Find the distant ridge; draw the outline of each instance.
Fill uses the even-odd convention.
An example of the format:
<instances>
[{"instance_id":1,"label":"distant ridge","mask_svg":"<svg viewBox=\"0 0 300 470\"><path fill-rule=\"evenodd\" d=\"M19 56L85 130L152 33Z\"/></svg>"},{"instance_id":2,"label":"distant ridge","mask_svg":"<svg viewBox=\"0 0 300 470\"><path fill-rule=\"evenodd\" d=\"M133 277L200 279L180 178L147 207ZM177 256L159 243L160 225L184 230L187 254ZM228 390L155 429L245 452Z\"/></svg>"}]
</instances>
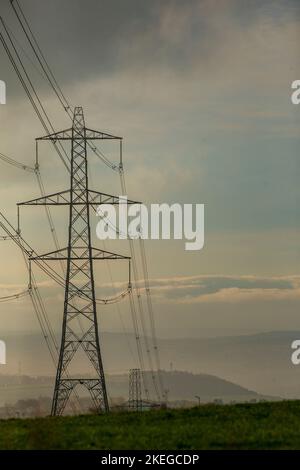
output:
<instances>
[{"instance_id":1,"label":"distant ridge","mask_svg":"<svg viewBox=\"0 0 300 470\"><path fill-rule=\"evenodd\" d=\"M300 331L276 331L247 335L218 337L212 338L196 338L159 339L162 369L169 371L173 370L187 371L196 374L205 374L218 377L239 385L248 390L254 390L261 395L276 396L287 398L300 398L299 374L300 368L291 364L291 344L293 340L300 339ZM38 334L12 335L6 335L2 333L2 338L6 341L8 365L0 367L0 373L13 374L21 373L33 376L38 375L54 375L55 371L42 337ZM118 333L103 333L101 337L103 348L103 358L106 369L109 375L127 373L130 368L138 366L132 357L128 345L135 351L135 341L133 335L126 335ZM77 369L81 370L80 362Z\"/></svg>"}]
</instances>

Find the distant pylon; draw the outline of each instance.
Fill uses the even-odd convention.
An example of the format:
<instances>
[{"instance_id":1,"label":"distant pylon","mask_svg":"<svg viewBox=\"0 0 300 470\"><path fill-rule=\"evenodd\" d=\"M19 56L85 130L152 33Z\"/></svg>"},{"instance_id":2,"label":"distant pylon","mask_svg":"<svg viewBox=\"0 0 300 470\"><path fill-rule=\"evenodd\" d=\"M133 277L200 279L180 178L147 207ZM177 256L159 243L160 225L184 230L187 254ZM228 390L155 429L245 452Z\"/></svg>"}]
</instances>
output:
<instances>
[{"instance_id":1,"label":"distant pylon","mask_svg":"<svg viewBox=\"0 0 300 470\"><path fill-rule=\"evenodd\" d=\"M137 411L141 411L142 409L141 383L141 370L139 369L130 369L129 376L129 399L128 406L130 410Z\"/></svg>"},{"instance_id":2,"label":"distant pylon","mask_svg":"<svg viewBox=\"0 0 300 470\"><path fill-rule=\"evenodd\" d=\"M118 139L122 138L89 129L85 125L82 107L75 107L72 128L36 139L38 141L71 141L70 178L70 189L18 204L22 205L60 205L69 207L68 247L57 251L30 258L34 261L66 260L67 267L61 344L52 407L51 415L61 415L64 410L72 392L77 385L83 385L90 393L95 409L99 412L108 411L109 407L99 339L93 266L94 260L105 260L130 259L128 257L105 251L92 247L90 223L90 207L97 207L102 204L119 204L121 198L90 190L88 181L87 141ZM85 377L72 376L66 371L70 363L76 364L76 356L80 349L91 364L94 371L93 377L88 370Z\"/></svg>"}]
</instances>

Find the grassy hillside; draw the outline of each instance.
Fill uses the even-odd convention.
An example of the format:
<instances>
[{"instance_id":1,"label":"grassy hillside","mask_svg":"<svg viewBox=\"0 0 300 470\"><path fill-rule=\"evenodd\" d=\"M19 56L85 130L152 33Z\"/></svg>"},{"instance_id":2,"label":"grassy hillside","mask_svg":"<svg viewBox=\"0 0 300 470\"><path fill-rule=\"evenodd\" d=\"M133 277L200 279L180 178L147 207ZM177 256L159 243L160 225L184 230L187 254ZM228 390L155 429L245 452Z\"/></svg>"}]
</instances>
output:
<instances>
[{"instance_id":1,"label":"grassy hillside","mask_svg":"<svg viewBox=\"0 0 300 470\"><path fill-rule=\"evenodd\" d=\"M166 410L137 413L115 413L105 416L88 416L53 418L44 418L29 420L0 420L0 449L162 449L174 450L182 449L300 449L300 401L285 401L285 402L232 405L221 406L215 405L204 405L200 407L186 410Z\"/></svg>"}]
</instances>

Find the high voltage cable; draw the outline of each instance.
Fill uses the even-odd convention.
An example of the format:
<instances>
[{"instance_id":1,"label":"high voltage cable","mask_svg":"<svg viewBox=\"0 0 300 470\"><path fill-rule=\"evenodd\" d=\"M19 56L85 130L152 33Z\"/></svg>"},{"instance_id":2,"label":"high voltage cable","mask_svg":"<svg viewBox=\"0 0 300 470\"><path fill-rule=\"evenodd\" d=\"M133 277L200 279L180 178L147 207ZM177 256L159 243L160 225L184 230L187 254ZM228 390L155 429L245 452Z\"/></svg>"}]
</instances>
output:
<instances>
[{"instance_id":1,"label":"high voltage cable","mask_svg":"<svg viewBox=\"0 0 300 470\"><path fill-rule=\"evenodd\" d=\"M45 205L46 214L53 239L56 249L59 250L60 248L56 231L49 207ZM41 174L39 169L39 165L36 165L35 172L40 190L42 197L45 197L45 190L44 185ZM81 407L80 401L77 390L73 390L76 399L79 404L80 409ZM80 317L78 315L77 319L79 327L83 334L83 328ZM65 275L65 271L63 261L59 259L61 268L63 275ZM69 377L68 373L65 367L64 372L67 378ZM59 349L56 345L57 355L57 359L59 355ZM126 295L120 294L120 301ZM74 304L78 310L77 303L74 298L75 303ZM115 303L114 301L109 303ZM109 399L111 399L108 394ZM57 366L57 360L56 364ZM71 403L72 406L72 400Z\"/></svg>"},{"instance_id":2,"label":"high voltage cable","mask_svg":"<svg viewBox=\"0 0 300 470\"><path fill-rule=\"evenodd\" d=\"M0 302L4 302L20 298L29 295L32 303L33 308L40 326L43 337L45 341L46 345L55 367L57 366L58 348L53 330L52 329L51 324L49 320L38 288L33 275L31 273L31 284L26 291L10 296L0 298ZM19 162L3 154L0 154L0 159L6 163L23 170L33 173L35 169ZM19 238L19 234L14 235L2 236L0 240L10 240L14 241ZM22 249L22 253L27 270L29 272L28 262ZM81 408L79 397L75 394L80 408ZM71 405L74 412L74 404L72 403Z\"/></svg>"},{"instance_id":3,"label":"high voltage cable","mask_svg":"<svg viewBox=\"0 0 300 470\"><path fill-rule=\"evenodd\" d=\"M0 160L1 160L13 166L28 172L33 173L35 172L35 169L31 167L21 163L2 153L0 153Z\"/></svg>"},{"instance_id":4,"label":"high voltage cable","mask_svg":"<svg viewBox=\"0 0 300 470\"><path fill-rule=\"evenodd\" d=\"M41 50L29 24L24 14L18 1L16 0L16 3L29 32L28 34L16 9L13 4L13 0L11 0L12 6L16 14L24 32L45 75L51 87L55 93L63 107L70 117L70 108L69 104L57 82ZM103 162L113 170L119 170L122 181L123 171L116 165L112 164L102 152L88 143L90 147ZM153 327L154 324L152 319L153 310L151 314L150 299L150 292L149 288L146 288L147 298L147 302L150 318L150 323L152 334L155 330ZM137 296L138 299L139 309L141 313L141 322L144 323L143 317L142 306L140 299L140 292ZM156 352L156 356L158 357L157 341L154 337L154 349ZM142 258L142 264L145 275L146 273L145 264L146 260ZM45 114L46 113L38 97L37 98L40 103ZM37 54L35 47L37 48L41 57ZM29 81L30 80L25 69L25 73ZM146 344L147 354L149 350L149 348ZM23 69L24 67L21 60L19 59ZM147 343L147 335L145 335L145 340ZM160 379L160 385L162 388L162 383ZM36 94L34 87L32 87L35 94ZM6 31L10 40L11 40L7 31ZM30 38L29 34L31 35L32 41ZM146 280L146 275L143 276Z\"/></svg>"},{"instance_id":5,"label":"high voltage cable","mask_svg":"<svg viewBox=\"0 0 300 470\"><path fill-rule=\"evenodd\" d=\"M53 90L59 99L65 110L71 119L70 105L67 100L57 82L42 52L26 18L18 2L17 3L20 12L32 38L32 42L24 26L20 17L14 7L13 2L11 2L18 19L24 32L45 75ZM56 248L59 249L57 237L49 208L45 207L47 217ZM107 304L110 303L115 303L124 298L129 293L129 289L117 296L117 297L110 299L97 299L98 302ZM43 106L37 95L27 72L25 69L19 56L18 57L24 71L41 106L52 129L54 130ZM36 174L41 191L43 190L40 177L37 170ZM106 159L104 155L99 155L106 164L110 165L110 162ZM34 42L42 58L41 60L35 49L33 42ZM60 261L62 270L64 271L62 261ZM9 37L11 44L13 40ZM17 55L17 52L15 46L14 48ZM23 53L25 53L24 49L22 48ZM64 106L63 99L66 104ZM44 66L42 61L46 64ZM96 152L95 148L92 149ZM6 31L8 35L7 29ZM54 83L53 85L52 79Z\"/></svg>"},{"instance_id":6,"label":"high voltage cable","mask_svg":"<svg viewBox=\"0 0 300 470\"><path fill-rule=\"evenodd\" d=\"M41 66L44 73L50 85L53 90L66 111L67 111L69 116L71 117L69 112L70 106L67 100L63 94L46 60L46 59L41 50L30 26L20 6L19 2L16 3L25 22L29 31L31 38L25 28L20 17L17 12L12 1L12 5L19 21L24 32L38 61ZM101 151L99 151L100 157L108 166L114 169L116 168L104 155ZM57 92L56 88L53 84L52 80L53 79L54 83L58 88L60 93ZM40 58L35 48L36 46L42 58ZM91 147L94 152L97 153L96 147ZM64 104L62 100L60 94L63 96ZM45 62L43 64L42 59ZM120 296L123 297L123 295Z\"/></svg>"},{"instance_id":7,"label":"high voltage cable","mask_svg":"<svg viewBox=\"0 0 300 470\"><path fill-rule=\"evenodd\" d=\"M119 307L119 303L116 303L116 309L122 328L126 341L128 348L129 351L132 357L132 359L135 359L134 356L130 343L127 336L128 332L125 326L125 323ZM111 283L113 291L116 292L116 289L114 281L113 281L111 269L108 260L105 260ZM103 239L103 247L106 252L106 245Z\"/></svg>"},{"instance_id":8,"label":"high voltage cable","mask_svg":"<svg viewBox=\"0 0 300 470\"><path fill-rule=\"evenodd\" d=\"M54 92L70 119L72 120L72 113L70 104L63 92L56 79L46 58L41 49L30 25L18 0L11 0L11 4L14 11L24 33L38 62L42 69L45 78ZM113 163L94 145L89 142L87 142L88 147L110 168L115 171L118 171L118 165ZM17 5L20 15L15 7L14 2ZM26 28L24 25L25 22Z\"/></svg>"},{"instance_id":9,"label":"high voltage cable","mask_svg":"<svg viewBox=\"0 0 300 470\"><path fill-rule=\"evenodd\" d=\"M44 205L45 209L46 215L52 236L56 250L60 250L60 247L55 227L53 221L50 209L47 205ZM35 173L37 181L40 191L42 197L46 196L45 190L39 167L37 167L35 171ZM64 269L62 261L60 259L60 263L63 274L64 273Z\"/></svg>"},{"instance_id":10,"label":"high voltage cable","mask_svg":"<svg viewBox=\"0 0 300 470\"><path fill-rule=\"evenodd\" d=\"M41 296L34 276L31 272L30 277L30 283L29 290L30 296L35 313L42 332L42 334L53 362L55 368L57 367L57 363L59 351L57 342L49 319ZM23 257L28 273L29 273L29 265L27 257L22 247L22 242L21 245L21 249ZM82 409L79 397L77 393L75 393L75 397L79 407L82 411ZM71 401L71 407L74 413L76 412L75 404ZM19 241L21 242L20 234L18 234ZM68 376L67 370L65 370L66 376Z\"/></svg>"},{"instance_id":11,"label":"high voltage cable","mask_svg":"<svg viewBox=\"0 0 300 470\"><path fill-rule=\"evenodd\" d=\"M0 17L0 20L3 26L5 32L9 40L9 42L21 67L29 85L29 88L26 82L12 53L11 52L6 40L1 31L0 34L0 39L11 63L24 89L26 94L30 101L44 129L47 134L50 134L51 132L55 133L54 129L42 103L28 74L22 61L10 34L2 17ZM61 160L68 171L70 171L69 166L57 145L57 143L53 141L53 144ZM67 155L62 145L60 145L68 161L69 160ZM32 93L35 97L40 107L40 110L37 105L32 95ZM42 112L45 116L43 118ZM30 91L30 87L32 91Z\"/></svg>"},{"instance_id":12,"label":"high voltage cable","mask_svg":"<svg viewBox=\"0 0 300 470\"><path fill-rule=\"evenodd\" d=\"M50 85L54 92L57 96L62 105L67 112L71 109L70 108L68 101L64 95L54 75L51 70L47 61L43 53L40 48L31 28L18 1L19 0L15 0L15 3L20 11L20 15L14 5L14 0L11 0L11 4L24 33L25 34L30 45L33 50L36 57ZM29 35L20 17L21 15L27 27L30 34ZM40 56L36 53L36 48L38 49ZM40 58L41 55L42 61Z\"/></svg>"},{"instance_id":13,"label":"high voltage cable","mask_svg":"<svg viewBox=\"0 0 300 470\"><path fill-rule=\"evenodd\" d=\"M7 302L21 298L25 297L25 296L29 295L29 289L27 289L23 291L9 296L6 296L0 297L0 302Z\"/></svg>"},{"instance_id":14,"label":"high voltage cable","mask_svg":"<svg viewBox=\"0 0 300 470\"><path fill-rule=\"evenodd\" d=\"M64 277L60 275L44 260L35 259L35 263L53 280L58 284L64 288L65 282ZM96 298L97 303L107 304L115 302L117 300L122 298L129 293L129 289L127 289L123 292L122 292L115 297L106 299ZM36 252L26 243L26 248L29 258L34 254L34 255L38 256ZM77 295L84 298L89 298L88 295L83 292ZM71 283L71 284L76 290L76 286ZM14 236L10 234L13 239ZM3 215L2 213L2 217L4 217ZM7 219L6 220L8 223Z\"/></svg>"},{"instance_id":15,"label":"high voltage cable","mask_svg":"<svg viewBox=\"0 0 300 470\"><path fill-rule=\"evenodd\" d=\"M133 245L133 240L129 239L130 248L132 260L133 270L133 275L135 283L134 289L135 289L139 312L139 316L143 332L145 346L148 358L149 365L150 369L152 382L153 382L154 390L157 396L158 400L160 400L160 393L157 384L153 366L152 357L149 345L146 326L145 320L144 311L141 295L138 283L138 273L136 261L135 253Z\"/></svg>"},{"instance_id":16,"label":"high voltage cable","mask_svg":"<svg viewBox=\"0 0 300 470\"><path fill-rule=\"evenodd\" d=\"M134 248L133 242L129 236L129 241L130 251L132 259L134 280L135 280L135 289L138 305L139 311L142 327L144 334L144 340L149 360L152 381L154 386L155 391L159 400L160 400L160 395L163 395L163 391L160 387L161 381L158 386L153 370L152 358L149 346L147 335L146 327L144 317L144 311L142 302L141 295L138 283L138 273L136 261L136 256ZM124 173L122 167L120 170L120 178L122 193L127 195L125 178Z\"/></svg>"},{"instance_id":17,"label":"high voltage cable","mask_svg":"<svg viewBox=\"0 0 300 470\"><path fill-rule=\"evenodd\" d=\"M38 289L33 291L31 286L27 291L2 298L0 296L0 303L20 298L29 294L44 338L45 340L51 356L56 366L56 362L54 359L52 348L49 348L48 335L44 331L44 326L41 319L41 314L38 308L38 302L40 303L40 309L41 309L53 343L58 357L58 346L52 329L51 332L51 325L49 321L46 317L46 312L41 299ZM45 191L38 165L34 168L29 167L3 154L0 154L0 159L9 164L20 169L29 171L36 175L41 194L43 196L45 196ZM49 210L46 213L50 228L56 248L59 249L58 239L49 208L46 206L44 207ZM14 240L10 235L5 237L0 237L0 240ZM126 295L123 293L116 298L121 299ZM63 274L64 272L63 262L60 259ZM34 298L34 293L38 297L38 301ZM107 303L113 303L108 300ZM77 391L74 395L77 396Z\"/></svg>"},{"instance_id":18,"label":"high voltage cable","mask_svg":"<svg viewBox=\"0 0 300 470\"><path fill-rule=\"evenodd\" d=\"M58 348L55 336L52 328L37 285L33 274L31 272L30 281L31 283L28 289L35 313L37 318L46 344L55 367L57 366ZM0 226L14 242L18 245L21 250L27 270L29 271L28 257L30 253L30 247L10 223L4 215L0 212ZM77 392L75 396L81 409L81 406ZM68 375L67 370L65 370L66 375ZM74 412L74 405L72 405L73 410ZM1 221L2 217L3 221Z\"/></svg>"},{"instance_id":19,"label":"high voltage cable","mask_svg":"<svg viewBox=\"0 0 300 470\"><path fill-rule=\"evenodd\" d=\"M148 272L146 256L144 242L144 240L140 237L139 239L141 256L143 268L145 289L148 308L150 319L150 325L152 333L153 343L156 363L159 381L161 392L164 396L164 386L161 371L160 357L159 352L156 331L156 329L154 313L150 288Z\"/></svg>"},{"instance_id":20,"label":"high voltage cable","mask_svg":"<svg viewBox=\"0 0 300 470\"><path fill-rule=\"evenodd\" d=\"M47 124L45 124L41 115L34 101L33 100L25 81L20 73L15 61L8 47L4 37L2 33L0 31L0 39L11 63L23 87L25 91L25 92L29 99L32 105L42 124L45 129L46 125ZM3 21L2 18L1 21Z\"/></svg>"},{"instance_id":21,"label":"high voltage cable","mask_svg":"<svg viewBox=\"0 0 300 470\"><path fill-rule=\"evenodd\" d=\"M10 34L13 38L19 49L30 63L35 70L44 81L45 79L45 77L43 73L33 59L28 51L25 49L20 41L14 33L12 29L6 24L7 29L9 30Z\"/></svg>"},{"instance_id":22,"label":"high voltage cable","mask_svg":"<svg viewBox=\"0 0 300 470\"><path fill-rule=\"evenodd\" d=\"M42 267L41 263L35 260L41 269L45 272L57 283L62 286L64 286L64 277L61 276L54 270L44 261L44 263L48 268ZM96 298L97 303L108 304L112 303L123 298L129 294L130 289L129 288L115 296L111 298L104 299ZM56 234L55 229L52 218L50 212L47 212L47 215L51 230L51 232L55 238L54 238L57 249L59 249L58 239ZM24 170L31 167L27 167L19 162L18 162L10 157L5 157L3 161ZM41 175L38 169L31 169L37 176L38 181L40 189L42 195L45 195L44 185L42 180ZM5 240L17 238L18 236L17 231L15 236L11 235L4 237L0 237L1 240ZM38 254L30 248L28 253L32 255L33 253ZM83 292L81 297L87 297Z\"/></svg>"},{"instance_id":23,"label":"high voltage cable","mask_svg":"<svg viewBox=\"0 0 300 470\"><path fill-rule=\"evenodd\" d=\"M159 387L161 395L164 396L164 386L161 371L159 352L156 333L155 321L152 302L149 281L148 273L147 264L145 253L144 244L142 239L140 236L140 243L142 266L143 273L146 295L148 311L150 322L151 333L156 364L157 371L159 382ZM121 187L123 194L126 194L126 184L123 166L120 169L120 179ZM134 259L135 257L134 247L131 240L130 247L132 255ZM140 298L139 290L137 290L138 298ZM136 283L138 280L136 278Z\"/></svg>"},{"instance_id":24,"label":"high voltage cable","mask_svg":"<svg viewBox=\"0 0 300 470\"><path fill-rule=\"evenodd\" d=\"M135 330L135 337L137 345L137 349L139 360L141 366L142 380L145 393L147 400L149 400L149 390L147 378L145 374L144 360L141 345L141 341L137 317L136 309L133 296L130 294L130 308L134 330ZM149 347L146 328L144 317L144 313L139 289L136 283L134 290L137 294L138 305L139 311L139 317L141 322L143 333L146 350L148 358L152 382L153 380L154 389L157 395L158 399L160 399L160 395L158 389L154 373L152 359ZM137 272L135 255L132 244L132 241L129 237L129 242L132 261L133 271L134 280L137 281ZM108 220L105 221L115 229L118 234L119 232L116 227Z\"/></svg>"},{"instance_id":25,"label":"high voltage cable","mask_svg":"<svg viewBox=\"0 0 300 470\"><path fill-rule=\"evenodd\" d=\"M144 316L144 310L141 298L141 292L138 283L138 273L136 256L132 240L129 233L129 243L133 269L133 275L135 282L134 290L136 294L136 298L138 303L139 315L143 331L145 347L148 357L149 365L154 388L155 391L159 400L161 399L160 395L164 396L164 389L160 366L160 361L157 341L154 315L148 275L147 261L146 259L144 243L140 236L138 237L140 244L140 249L144 281L146 296L149 319L156 365L157 365L157 371L159 382L159 386L156 382L156 378L154 374L153 365L147 335L147 331ZM123 170L121 166L120 171L121 186L123 194L126 194L126 187L125 178ZM122 234L115 225L111 223L109 219L104 216L105 222L115 230L117 234ZM134 306L134 299L132 299L133 304ZM128 235L123 233L124 236Z\"/></svg>"},{"instance_id":26,"label":"high voltage cable","mask_svg":"<svg viewBox=\"0 0 300 470\"><path fill-rule=\"evenodd\" d=\"M142 375L142 379L144 390L146 397L147 400L149 400L149 390L148 381L147 377L145 373L145 365L144 361L142 348L141 343L141 339L139 331L139 327L137 317L136 309L134 301L132 295L130 295L129 299L131 315L132 317L133 325L135 333L135 337L137 349L138 357L141 368Z\"/></svg>"},{"instance_id":27,"label":"high voltage cable","mask_svg":"<svg viewBox=\"0 0 300 470\"><path fill-rule=\"evenodd\" d=\"M0 240L3 241L9 241L13 239L12 237L6 236L0 236Z\"/></svg>"},{"instance_id":28,"label":"high voltage cable","mask_svg":"<svg viewBox=\"0 0 300 470\"><path fill-rule=\"evenodd\" d=\"M28 290L23 293L5 298L0 298L0 302L5 301L12 300L15 298L19 298L29 294L30 296L33 307L44 338L55 368L57 364L58 354L58 347L55 336L38 288L33 275L31 272L31 284ZM43 196L45 194L44 187L38 168L33 168L26 166L6 155L0 154L0 157L4 162L23 170L33 172L36 174L41 193ZM52 234L56 243L58 242L51 216L50 211L47 214ZM18 233L16 236L1 237L2 240L13 240L20 237ZM75 390L74 395L81 409L81 406L78 394ZM29 269L28 263L23 250L22 252L27 269ZM76 411L73 402L71 402L72 409ZM68 373L66 369L65 373L68 378ZM51 342L48 341L50 337Z\"/></svg>"},{"instance_id":29,"label":"high voltage cable","mask_svg":"<svg viewBox=\"0 0 300 470\"><path fill-rule=\"evenodd\" d=\"M141 370L142 376L142 381L145 394L146 398L149 399L149 391L147 383L147 379L145 375L145 367L142 348L141 348L139 328L137 318L135 307L132 297L132 292L130 292L129 297L129 303L132 321L134 332L134 336L136 343L138 362ZM126 334L123 317L122 317L118 303L116 303L117 310L123 330L124 334ZM114 283L112 278L112 274L111 270L110 265L106 259L106 263L109 273L113 289L115 291ZM133 353L131 349L129 341L127 339L128 343L129 350L133 357ZM92 183L92 175L89 169L89 176ZM106 249L106 245L103 239L103 245L105 251Z\"/></svg>"}]
</instances>

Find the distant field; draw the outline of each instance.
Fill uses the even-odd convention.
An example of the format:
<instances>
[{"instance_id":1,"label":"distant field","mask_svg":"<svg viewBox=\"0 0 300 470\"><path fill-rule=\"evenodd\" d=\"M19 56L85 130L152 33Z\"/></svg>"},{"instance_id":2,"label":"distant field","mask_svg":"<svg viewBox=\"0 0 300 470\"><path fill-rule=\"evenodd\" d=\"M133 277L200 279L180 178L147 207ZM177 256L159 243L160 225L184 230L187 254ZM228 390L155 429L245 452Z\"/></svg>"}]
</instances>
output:
<instances>
[{"instance_id":1,"label":"distant field","mask_svg":"<svg viewBox=\"0 0 300 470\"><path fill-rule=\"evenodd\" d=\"M186 410L166 410L136 413L128 412L99 416L90 415L74 417L28 419L24 420L0 420L0 449L99 449L116 450L132 449L161 450L192 449L196 450L207 449L300 449L300 401L283 401L285 402L231 405L208 405Z\"/></svg>"}]
</instances>

